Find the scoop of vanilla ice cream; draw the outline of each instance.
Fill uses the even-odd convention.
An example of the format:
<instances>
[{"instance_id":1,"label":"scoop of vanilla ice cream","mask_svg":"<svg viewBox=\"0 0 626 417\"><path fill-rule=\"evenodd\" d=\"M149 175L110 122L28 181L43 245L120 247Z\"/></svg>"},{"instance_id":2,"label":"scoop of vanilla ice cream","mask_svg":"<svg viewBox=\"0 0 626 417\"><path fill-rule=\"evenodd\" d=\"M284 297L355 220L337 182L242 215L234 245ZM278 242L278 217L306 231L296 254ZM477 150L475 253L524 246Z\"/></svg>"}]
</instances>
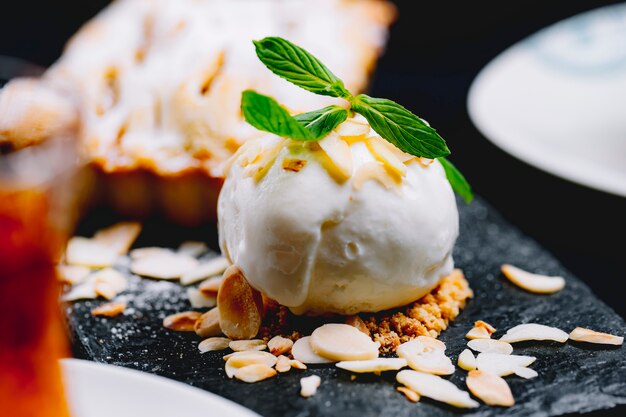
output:
<instances>
[{"instance_id":1,"label":"scoop of vanilla ice cream","mask_svg":"<svg viewBox=\"0 0 626 417\"><path fill-rule=\"evenodd\" d=\"M241 269L252 286L297 314L309 314L374 312L408 304L428 293L454 267L451 253L458 234L458 213L454 195L440 162L420 159L403 153L378 136L361 116L349 119L320 142L298 142L269 135L246 143L232 158L218 204L220 246L224 254Z\"/></svg>"}]
</instances>

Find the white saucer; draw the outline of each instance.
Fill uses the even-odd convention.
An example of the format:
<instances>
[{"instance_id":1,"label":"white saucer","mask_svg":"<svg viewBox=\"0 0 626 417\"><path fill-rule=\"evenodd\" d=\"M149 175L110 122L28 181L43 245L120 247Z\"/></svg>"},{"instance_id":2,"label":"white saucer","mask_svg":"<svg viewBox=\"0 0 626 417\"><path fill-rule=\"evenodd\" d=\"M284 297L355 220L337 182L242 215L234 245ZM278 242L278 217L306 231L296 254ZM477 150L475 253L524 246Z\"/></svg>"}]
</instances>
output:
<instances>
[{"instance_id":1,"label":"white saucer","mask_svg":"<svg viewBox=\"0 0 626 417\"><path fill-rule=\"evenodd\" d=\"M542 30L506 50L485 67L473 82L468 98L468 109L471 119L482 133L497 146L526 162L551 173L581 184L626 197L626 2L593 10L562 21Z\"/></svg>"},{"instance_id":2,"label":"white saucer","mask_svg":"<svg viewBox=\"0 0 626 417\"><path fill-rule=\"evenodd\" d=\"M174 417L178 416L191 417L223 416L242 417L260 417L253 412L219 396L181 383L147 373L115 366L74 359L65 359L61 361L65 381L66 390L73 417Z\"/></svg>"}]
</instances>

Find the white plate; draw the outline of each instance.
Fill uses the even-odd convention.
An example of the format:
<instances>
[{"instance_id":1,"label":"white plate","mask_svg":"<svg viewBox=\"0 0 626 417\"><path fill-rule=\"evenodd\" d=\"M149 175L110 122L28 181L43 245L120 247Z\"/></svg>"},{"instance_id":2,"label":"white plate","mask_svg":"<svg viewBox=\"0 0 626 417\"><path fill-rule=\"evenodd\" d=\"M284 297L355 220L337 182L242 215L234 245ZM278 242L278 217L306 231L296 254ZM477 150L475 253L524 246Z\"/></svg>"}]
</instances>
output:
<instances>
[{"instance_id":1,"label":"white plate","mask_svg":"<svg viewBox=\"0 0 626 417\"><path fill-rule=\"evenodd\" d=\"M473 82L468 98L468 110L471 118L480 131L497 146L528 163L569 180L611 193L626 196L626 3L604 7L572 17L544 29L511 47L486 66Z\"/></svg>"},{"instance_id":2,"label":"white plate","mask_svg":"<svg viewBox=\"0 0 626 417\"><path fill-rule=\"evenodd\" d=\"M147 373L115 366L74 359L65 359L61 361L68 398L73 417L174 417L178 416L191 417L229 416L236 417L259 417L257 414L217 395L174 381Z\"/></svg>"}]
</instances>

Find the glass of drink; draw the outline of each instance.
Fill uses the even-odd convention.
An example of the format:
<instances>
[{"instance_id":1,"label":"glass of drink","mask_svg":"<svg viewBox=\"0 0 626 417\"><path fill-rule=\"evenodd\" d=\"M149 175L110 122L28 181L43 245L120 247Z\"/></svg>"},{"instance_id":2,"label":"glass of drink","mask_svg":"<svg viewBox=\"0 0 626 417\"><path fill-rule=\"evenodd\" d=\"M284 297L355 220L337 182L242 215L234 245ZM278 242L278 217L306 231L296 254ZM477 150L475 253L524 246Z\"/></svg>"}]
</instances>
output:
<instances>
[{"instance_id":1,"label":"glass of drink","mask_svg":"<svg viewBox=\"0 0 626 417\"><path fill-rule=\"evenodd\" d=\"M62 255L66 240L75 223L81 186L80 159L75 125L56 126L53 132L46 132L45 126L38 125L40 113L34 112L31 127L28 118L21 121L32 140L25 142L19 136L24 133L18 128L2 130L4 114L0 113L0 408L2 416L21 417L69 417L58 359L68 354L68 342L58 302L60 286L55 274L55 265ZM32 100L36 101L39 97L33 94Z\"/></svg>"}]
</instances>

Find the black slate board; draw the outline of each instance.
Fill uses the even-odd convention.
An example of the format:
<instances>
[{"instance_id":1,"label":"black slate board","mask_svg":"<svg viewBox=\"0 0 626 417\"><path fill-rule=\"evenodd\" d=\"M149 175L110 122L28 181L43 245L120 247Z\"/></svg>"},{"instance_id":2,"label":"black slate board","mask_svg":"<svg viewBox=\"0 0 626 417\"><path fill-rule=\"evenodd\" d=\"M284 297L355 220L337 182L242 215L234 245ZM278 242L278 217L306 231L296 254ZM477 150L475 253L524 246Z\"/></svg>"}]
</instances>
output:
<instances>
[{"instance_id":1,"label":"black slate board","mask_svg":"<svg viewBox=\"0 0 626 417\"><path fill-rule=\"evenodd\" d=\"M411 404L395 390L394 373L377 376L359 376L356 381L350 381L350 373L328 366L311 366L307 371L295 371L252 385L228 379L223 370L223 351L200 355L196 347L199 340L195 335L170 332L161 327L162 318L168 314L189 309L184 289L175 283L133 278L127 296L129 308L124 315L113 319L93 318L89 311L101 301L78 302L66 308L76 354L96 361L142 370L184 382L228 398L266 416L424 416L433 417L463 414L470 416L522 416L545 417L607 409L626 403L626 356L622 347L605 348L573 343L561 344L546 342L515 344L515 353L536 356L537 360L531 367L540 373L534 380L507 377L517 402L514 407L506 409L482 406L476 410L463 411L424 399L418 404ZM620 335L626 334L626 323L593 294L582 281L574 277L548 253L505 221L483 201L479 199L469 206L460 203L461 233L455 252L456 265L463 269L475 292L475 297L441 338L448 346L448 353L454 361L465 347L464 335L477 319L485 320L500 329L498 333L520 323L535 322L559 327L566 331L581 326ZM529 294L508 283L498 271L504 261L535 272L566 276L567 287L557 294L546 296ZM156 223L146 225L138 246L169 244L174 247L181 240L204 236L215 249L215 229L184 231ZM312 374L321 375L322 384L316 396L305 400L299 396L299 378ZM80 231L87 234L112 219L105 217L89 218ZM459 369L449 380L464 388L465 372ZM623 407L618 407L610 415L626 415Z\"/></svg>"}]
</instances>

